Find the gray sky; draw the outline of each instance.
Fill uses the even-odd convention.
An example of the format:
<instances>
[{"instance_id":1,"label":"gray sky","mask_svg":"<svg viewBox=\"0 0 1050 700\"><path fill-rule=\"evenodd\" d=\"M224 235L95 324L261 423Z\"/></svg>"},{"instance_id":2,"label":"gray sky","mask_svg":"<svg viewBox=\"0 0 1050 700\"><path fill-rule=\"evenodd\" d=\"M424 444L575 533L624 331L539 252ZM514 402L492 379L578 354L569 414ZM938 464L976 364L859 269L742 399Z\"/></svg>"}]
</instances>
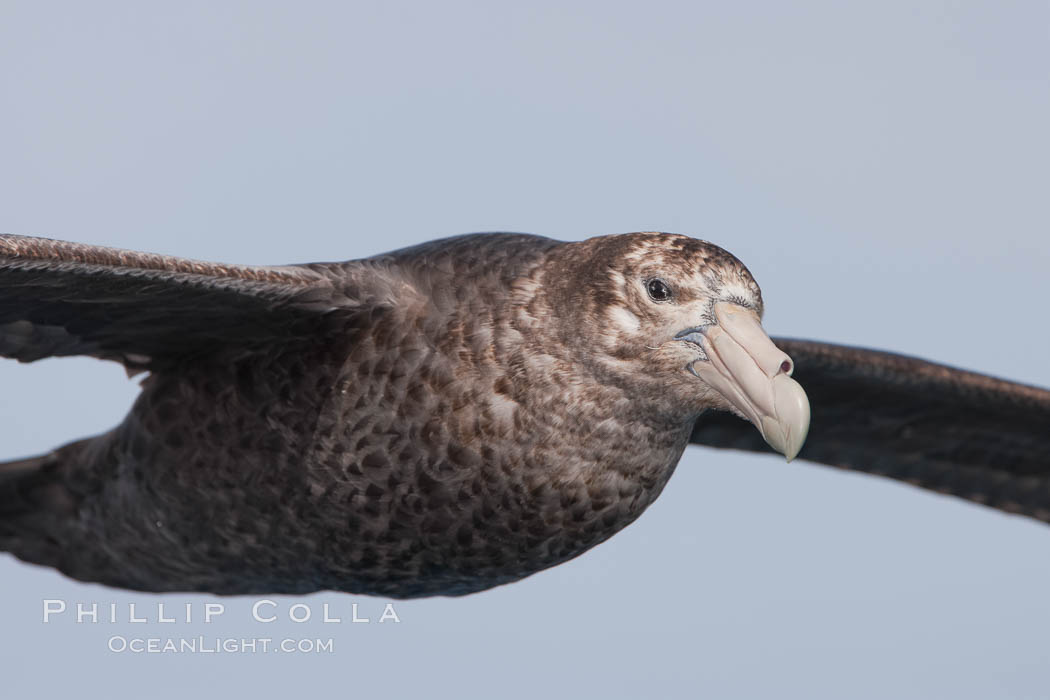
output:
<instances>
[{"instance_id":1,"label":"gray sky","mask_svg":"<svg viewBox=\"0 0 1050 700\"><path fill-rule=\"evenodd\" d=\"M276 263L355 258L447 234L516 229L569 239L649 228L687 233L719 243L744 259L764 290L769 332L891 349L1049 387L1047 309L1050 218L1050 6L1047 2L713 3L316 3L42 3L2 1L0 11L0 230L233 262ZM1050 532L1045 526L894 483L802 463L693 448L662 496L636 524L575 561L507 587L475 596L397 604L401 624L261 624L250 620L251 599L227 599L223 619L209 625L41 623L41 599L141 605L193 603L197 613L215 597L135 595L72 582L57 574L0 556L0 645L6 696L102 691L114 697L184 697L193 691L271 697L316 692L443 697L912 697L1045 697L1050 669ZM107 429L121 419L137 389L118 366L76 358L25 365L0 361L0 458L23 456ZM107 651L110 636L333 637L335 654L132 654ZM317 616L324 601L348 618L350 602L378 618L382 600L329 594L306 597Z\"/></svg>"}]
</instances>

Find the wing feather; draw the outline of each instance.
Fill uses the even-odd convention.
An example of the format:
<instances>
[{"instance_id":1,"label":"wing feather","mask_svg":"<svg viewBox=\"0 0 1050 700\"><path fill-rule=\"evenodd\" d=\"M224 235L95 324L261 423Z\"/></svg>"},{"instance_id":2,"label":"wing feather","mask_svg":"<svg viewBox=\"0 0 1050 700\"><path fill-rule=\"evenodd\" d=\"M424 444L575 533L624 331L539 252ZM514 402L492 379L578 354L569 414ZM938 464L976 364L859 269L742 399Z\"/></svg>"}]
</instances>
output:
<instances>
[{"instance_id":1,"label":"wing feather","mask_svg":"<svg viewBox=\"0 0 1050 700\"><path fill-rule=\"evenodd\" d=\"M798 458L833 466L881 475L1004 510L1050 522L1050 391L888 352L801 340L773 339L795 360L795 376L809 394L812 416L809 437ZM693 443L755 451L770 451L753 427L727 414L707 414L698 421L692 436Z\"/></svg>"},{"instance_id":2,"label":"wing feather","mask_svg":"<svg viewBox=\"0 0 1050 700\"><path fill-rule=\"evenodd\" d=\"M367 266L351 263L259 267L213 263L25 236L0 235L0 355L28 362L50 356L87 355L120 361L130 367L145 368L221 346L244 348L296 338L337 313L354 313L377 302L369 287L372 282Z\"/></svg>"}]
</instances>

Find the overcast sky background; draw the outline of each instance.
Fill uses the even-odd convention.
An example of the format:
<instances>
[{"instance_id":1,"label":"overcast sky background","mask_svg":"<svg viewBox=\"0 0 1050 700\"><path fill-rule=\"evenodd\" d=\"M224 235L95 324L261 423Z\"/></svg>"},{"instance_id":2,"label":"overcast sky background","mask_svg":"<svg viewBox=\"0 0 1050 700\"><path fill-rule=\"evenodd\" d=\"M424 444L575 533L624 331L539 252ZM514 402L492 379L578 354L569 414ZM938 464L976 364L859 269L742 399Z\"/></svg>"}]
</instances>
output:
<instances>
[{"instance_id":1,"label":"overcast sky background","mask_svg":"<svg viewBox=\"0 0 1050 700\"><path fill-rule=\"evenodd\" d=\"M890 349L1050 387L1047 271L1050 266L1050 5L1046 2L790 2L43 3L0 0L0 230L213 260L261 264L348 259L451 234L487 230L528 231L562 238L651 229L688 233L724 245L747 264L764 290L769 332ZM228 599L222 620L210 625L41 623L41 599L145 605L215 602L213 597L137 595L73 582L51 571L0 556L0 652L5 696L186 697L194 693L261 698L322 693L443 697L671 697L930 698L1046 697L1050 672L1050 529L1040 524L876 478L796 462L690 448L663 496L637 523L579 559L507 587L469 597L397 603L401 624L253 624L249 599ZM84 358L0 364L0 459L32 454L110 428L123 417L137 390L120 367ZM336 654L136 655L106 651L113 636L334 637ZM347 617L350 602L376 617L382 600L326 594L306 597L317 615L324 601Z\"/></svg>"}]
</instances>

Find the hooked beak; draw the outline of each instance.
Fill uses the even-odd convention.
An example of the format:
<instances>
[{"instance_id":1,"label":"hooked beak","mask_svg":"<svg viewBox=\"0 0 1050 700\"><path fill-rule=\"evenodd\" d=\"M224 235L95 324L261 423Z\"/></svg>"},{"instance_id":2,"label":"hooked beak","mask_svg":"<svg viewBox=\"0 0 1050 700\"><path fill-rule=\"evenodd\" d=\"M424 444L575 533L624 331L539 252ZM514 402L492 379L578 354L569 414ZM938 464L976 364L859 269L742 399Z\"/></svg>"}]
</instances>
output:
<instances>
[{"instance_id":1,"label":"hooked beak","mask_svg":"<svg viewBox=\"0 0 1050 700\"><path fill-rule=\"evenodd\" d=\"M689 371L704 381L727 400L746 418L756 426L767 443L790 461L798 454L807 436L810 419L810 411L808 399L801 385L791 378L794 366L789 356L775 346L762 328L756 313L737 304L720 301L713 306L717 324L688 329L676 335L675 339L701 345L707 356L707 361L701 358L688 366Z\"/></svg>"}]
</instances>

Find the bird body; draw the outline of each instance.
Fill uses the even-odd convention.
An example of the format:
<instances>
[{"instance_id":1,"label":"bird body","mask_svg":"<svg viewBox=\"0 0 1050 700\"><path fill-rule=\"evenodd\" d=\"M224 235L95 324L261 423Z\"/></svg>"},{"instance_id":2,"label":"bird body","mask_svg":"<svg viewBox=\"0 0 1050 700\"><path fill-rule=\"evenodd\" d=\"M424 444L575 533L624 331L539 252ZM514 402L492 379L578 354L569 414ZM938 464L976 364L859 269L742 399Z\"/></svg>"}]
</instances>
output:
<instances>
[{"instance_id":1,"label":"bird body","mask_svg":"<svg viewBox=\"0 0 1050 700\"><path fill-rule=\"evenodd\" d=\"M311 333L270 342L260 350L224 346L172 359L144 380L142 392L125 421L109 434L71 445L41 459L39 470L19 488L47 506L32 508L19 524L15 554L57 566L76 577L145 590L205 590L221 593L296 592L331 589L399 596L466 593L514 580L579 554L633 521L660 492L688 442L695 414L657 415L622 386L592 381L581 369L579 348L562 341L563 327L542 287L541 264L558 244L536 236L469 236L349 265L356 289L385 290L386 297L319 325Z\"/></svg>"},{"instance_id":2,"label":"bird body","mask_svg":"<svg viewBox=\"0 0 1050 700\"><path fill-rule=\"evenodd\" d=\"M744 265L714 245L672 234L627 234L567 243L521 234L477 234L438 241L355 262L267 268L223 266L19 237L0 237L0 354L27 361L50 355L89 354L150 372L130 413L116 429L38 457L0 465L0 547L28 561L58 568L74 578L141 590L237 593L302 593L326 589L400 597L465 594L516 580L577 556L633 522L663 490L685 448L716 410L746 418L769 444L793 457L806 437L791 361L761 332L762 295ZM717 444L742 442L735 429L715 420L706 441ZM1050 410L1050 399L1032 388L1039 410ZM832 453L825 461L857 468Z\"/></svg>"}]
</instances>

